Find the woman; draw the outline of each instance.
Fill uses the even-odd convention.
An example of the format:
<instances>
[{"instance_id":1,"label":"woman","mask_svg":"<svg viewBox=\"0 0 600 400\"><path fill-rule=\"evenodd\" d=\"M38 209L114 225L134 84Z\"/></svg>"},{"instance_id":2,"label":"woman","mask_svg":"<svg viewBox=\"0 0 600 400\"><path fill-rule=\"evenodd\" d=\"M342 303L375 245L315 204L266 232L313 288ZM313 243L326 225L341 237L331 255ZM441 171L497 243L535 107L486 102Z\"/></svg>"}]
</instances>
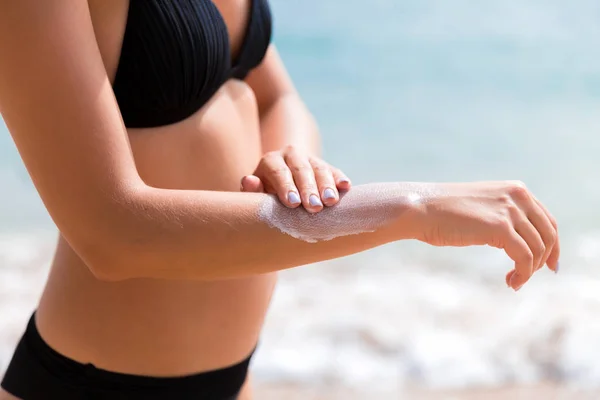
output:
<instances>
[{"instance_id":1,"label":"woman","mask_svg":"<svg viewBox=\"0 0 600 400\"><path fill-rule=\"evenodd\" d=\"M555 220L524 186L517 182L493 182L441 184L395 183L354 186L342 173L320 159L317 127L295 90L271 42L271 17L266 0L22 0L0 4L0 110L35 186L61 234L47 285L3 380L1 399L251 399L247 370L279 270L360 252L393 241L412 238L438 246L489 245L504 249L515 262L515 269L507 275L507 283L516 291L544 264L557 271L559 250Z\"/></svg>"}]
</instances>

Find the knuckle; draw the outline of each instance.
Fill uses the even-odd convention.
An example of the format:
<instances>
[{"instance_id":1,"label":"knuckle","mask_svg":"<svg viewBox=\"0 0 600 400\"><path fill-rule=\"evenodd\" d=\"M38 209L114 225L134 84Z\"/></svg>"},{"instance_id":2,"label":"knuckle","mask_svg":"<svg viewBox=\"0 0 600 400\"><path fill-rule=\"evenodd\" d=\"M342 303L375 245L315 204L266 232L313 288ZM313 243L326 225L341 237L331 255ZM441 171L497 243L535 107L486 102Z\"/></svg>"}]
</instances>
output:
<instances>
[{"instance_id":1,"label":"knuckle","mask_svg":"<svg viewBox=\"0 0 600 400\"><path fill-rule=\"evenodd\" d=\"M529 191L524 183L520 181L511 181L508 190L509 194L512 198L522 200L526 200L530 199L530 195Z\"/></svg>"},{"instance_id":2,"label":"knuckle","mask_svg":"<svg viewBox=\"0 0 600 400\"><path fill-rule=\"evenodd\" d=\"M519 261L523 262L521 263L532 264L534 260L534 256L531 250L529 249L524 249L522 253L519 258Z\"/></svg>"},{"instance_id":3,"label":"knuckle","mask_svg":"<svg viewBox=\"0 0 600 400\"><path fill-rule=\"evenodd\" d=\"M272 151L263 155L261 162L267 162L272 161L277 158L281 158L281 154L277 151Z\"/></svg>"},{"instance_id":4,"label":"knuckle","mask_svg":"<svg viewBox=\"0 0 600 400\"><path fill-rule=\"evenodd\" d=\"M508 218L522 218L522 214L521 210L515 202L508 198L504 205Z\"/></svg>"},{"instance_id":5,"label":"knuckle","mask_svg":"<svg viewBox=\"0 0 600 400\"><path fill-rule=\"evenodd\" d=\"M281 156L273 152L264 155L261 159L259 163L258 169L269 170L273 168L276 166L281 164Z\"/></svg>"},{"instance_id":6,"label":"knuckle","mask_svg":"<svg viewBox=\"0 0 600 400\"><path fill-rule=\"evenodd\" d=\"M293 173L300 174L305 174L309 172L312 172L312 168L308 164L304 163L298 163L300 164L295 164L290 166L290 168Z\"/></svg>"},{"instance_id":7,"label":"knuckle","mask_svg":"<svg viewBox=\"0 0 600 400\"><path fill-rule=\"evenodd\" d=\"M323 162L312 162L312 166L315 173L325 174L326 173L331 172L329 167L328 166L328 165Z\"/></svg>"},{"instance_id":8,"label":"knuckle","mask_svg":"<svg viewBox=\"0 0 600 400\"><path fill-rule=\"evenodd\" d=\"M513 230L512 224L510 219L505 217L499 217L492 221L490 224L494 230L498 231L504 234L505 234Z\"/></svg>"},{"instance_id":9,"label":"knuckle","mask_svg":"<svg viewBox=\"0 0 600 400\"><path fill-rule=\"evenodd\" d=\"M538 245L537 253L540 255L541 255L545 254L546 250L546 246L542 243L543 244Z\"/></svg>"},{"instance_id":10,"label":"knuckle","mask_svg":"<svg viewBox=\"0 0 600 400\"><path fill-rule=\"evenodd\" d=\"M302 185L299 189L305 194L307 195L319 193L318 192L315 182L306 182L302 184Z\"/></svg>"},{"instance_id":11,"label":"knuckle","mask_svg":"<svg viewBox=\"0 0 600 400\"><path fill-rule=\"evenodd\" d=\"M285 166L276 164L271 164L268 169L268 174L275 178L282 179L288 179L289 175L289 168Z\"/></svg>"},{"instance_id":12,"label":"knuckle","mask_svg":"<svg viewBox=\"0 0 600 400\"><path fill-rule=\"evenodd\" d=\"M292 145L288 145L283 148L282 153L287 157L297 157L302 156L302 152L296 146Z\"/></svg>"},{"instance_id":13,"label":"knuckle","mask_svg":"<svg viewBox=\"0 0 600 400\"><path fill-rule=\"evenodd\" d=\"M512 206L513 208L515 205L513 199L509 193L501 193L499 197L500 202L507 207L507 208Z\"/></svg>"}]
</instances>

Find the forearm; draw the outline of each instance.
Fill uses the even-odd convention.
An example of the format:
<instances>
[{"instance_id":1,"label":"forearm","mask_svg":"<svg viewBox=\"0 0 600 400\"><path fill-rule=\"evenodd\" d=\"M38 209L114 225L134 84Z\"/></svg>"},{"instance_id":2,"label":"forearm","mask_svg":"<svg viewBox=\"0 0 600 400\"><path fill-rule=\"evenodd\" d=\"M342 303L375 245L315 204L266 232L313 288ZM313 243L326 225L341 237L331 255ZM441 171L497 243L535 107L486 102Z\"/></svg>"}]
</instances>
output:
<instances>
[{"instance_id":1,"label":"forearm","mask_svg":"<svg viewBox=\"0 0 600 400\"><path fill-rule=\"evenodd\" d=\"M391 183L357 186L347 193L337 206L326 209L315 215L310 215L302 208L288 209L272 196L264 194L199 191L178 191L144 187L115 223L119 227L111 237L110 254L104 250L94 258L96 274L101 278L116 280L139 277L170 279L197 279L204 280L233 278L270 272L349 255L397 240L414 238L416 229L415 217L419 214L421 200L429 194L428 185Z\"/></svg>"},{"instance_id":2,"label":"forearm","mask_svg":"<svg viewBox=\"0 0 600 400\"><path fill-rule=\"evenodd\" d=\"M280 97L267 107L261 114L261 127L263 151L265 153L281 149L286 146L291 145L309 154L319 156L321 152L321 140L317 124L314 118L299 96L295 93L291 93Z\"/></svg>"}]
</instances>

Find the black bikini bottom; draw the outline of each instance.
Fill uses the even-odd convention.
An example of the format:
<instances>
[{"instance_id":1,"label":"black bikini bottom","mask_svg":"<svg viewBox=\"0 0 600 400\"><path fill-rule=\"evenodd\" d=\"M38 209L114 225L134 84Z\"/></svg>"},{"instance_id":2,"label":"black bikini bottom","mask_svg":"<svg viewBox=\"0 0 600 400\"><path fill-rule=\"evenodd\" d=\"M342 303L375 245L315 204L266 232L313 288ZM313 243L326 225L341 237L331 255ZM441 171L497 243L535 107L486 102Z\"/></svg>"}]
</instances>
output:
<instances>
[{"instance_id":1,"label":"black bikini bottom","mask_svg":"<svg viewBox=\"0 0 600 400\"><path fill-rule=\"evenodd\" d=\"M246 378L251 356L235 365L220 369L182 377L166 378L150 377L117 373L99 369L91 364L81 364L60 354L46 344L41 337L35 325L35 312L29 322L27 328L16 349L1 384L2 388L11 394L23 400L46 400L50 399L73 400L160 400L236 400Z\"/></svg>"}]
</instances>

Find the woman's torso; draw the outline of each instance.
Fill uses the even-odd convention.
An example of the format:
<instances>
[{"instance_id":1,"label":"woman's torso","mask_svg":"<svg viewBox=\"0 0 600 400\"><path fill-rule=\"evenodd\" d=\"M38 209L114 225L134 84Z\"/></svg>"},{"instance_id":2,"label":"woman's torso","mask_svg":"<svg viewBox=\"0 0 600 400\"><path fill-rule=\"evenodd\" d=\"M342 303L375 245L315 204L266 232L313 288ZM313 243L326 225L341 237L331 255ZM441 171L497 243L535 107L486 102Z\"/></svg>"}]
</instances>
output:
<instances>
[{"instance_id":1,"label":"woman's torso","mask_svg":"<svg viewBox=\"0 0 600 400\"><path fill-rule=\"evenodd\" d=\"M96 367L117 372L158 376L172 376L195 373L231 365L245 358L255 347L276 279L275 273L242 279L215 282L169 281L138 279L121 282L105 282L96 280L66 242L60 239L47 284L36 315L38 327L43 338L55 349L76 361L93 363ZM252 89L243 81L232 79L225 82L202 108L183 121L160 127L128 129L132 149L140 175L148 185L163 188L239 191L241 177L253 171L261 156L261 143L257 105ZM121 46L127 20L128 0L88 0L99 47L110 79L114 80L119 62ZM237 54L242 46L251 0L213 0L227 24L233 56Z\"/></svg>"}]
</instances>

